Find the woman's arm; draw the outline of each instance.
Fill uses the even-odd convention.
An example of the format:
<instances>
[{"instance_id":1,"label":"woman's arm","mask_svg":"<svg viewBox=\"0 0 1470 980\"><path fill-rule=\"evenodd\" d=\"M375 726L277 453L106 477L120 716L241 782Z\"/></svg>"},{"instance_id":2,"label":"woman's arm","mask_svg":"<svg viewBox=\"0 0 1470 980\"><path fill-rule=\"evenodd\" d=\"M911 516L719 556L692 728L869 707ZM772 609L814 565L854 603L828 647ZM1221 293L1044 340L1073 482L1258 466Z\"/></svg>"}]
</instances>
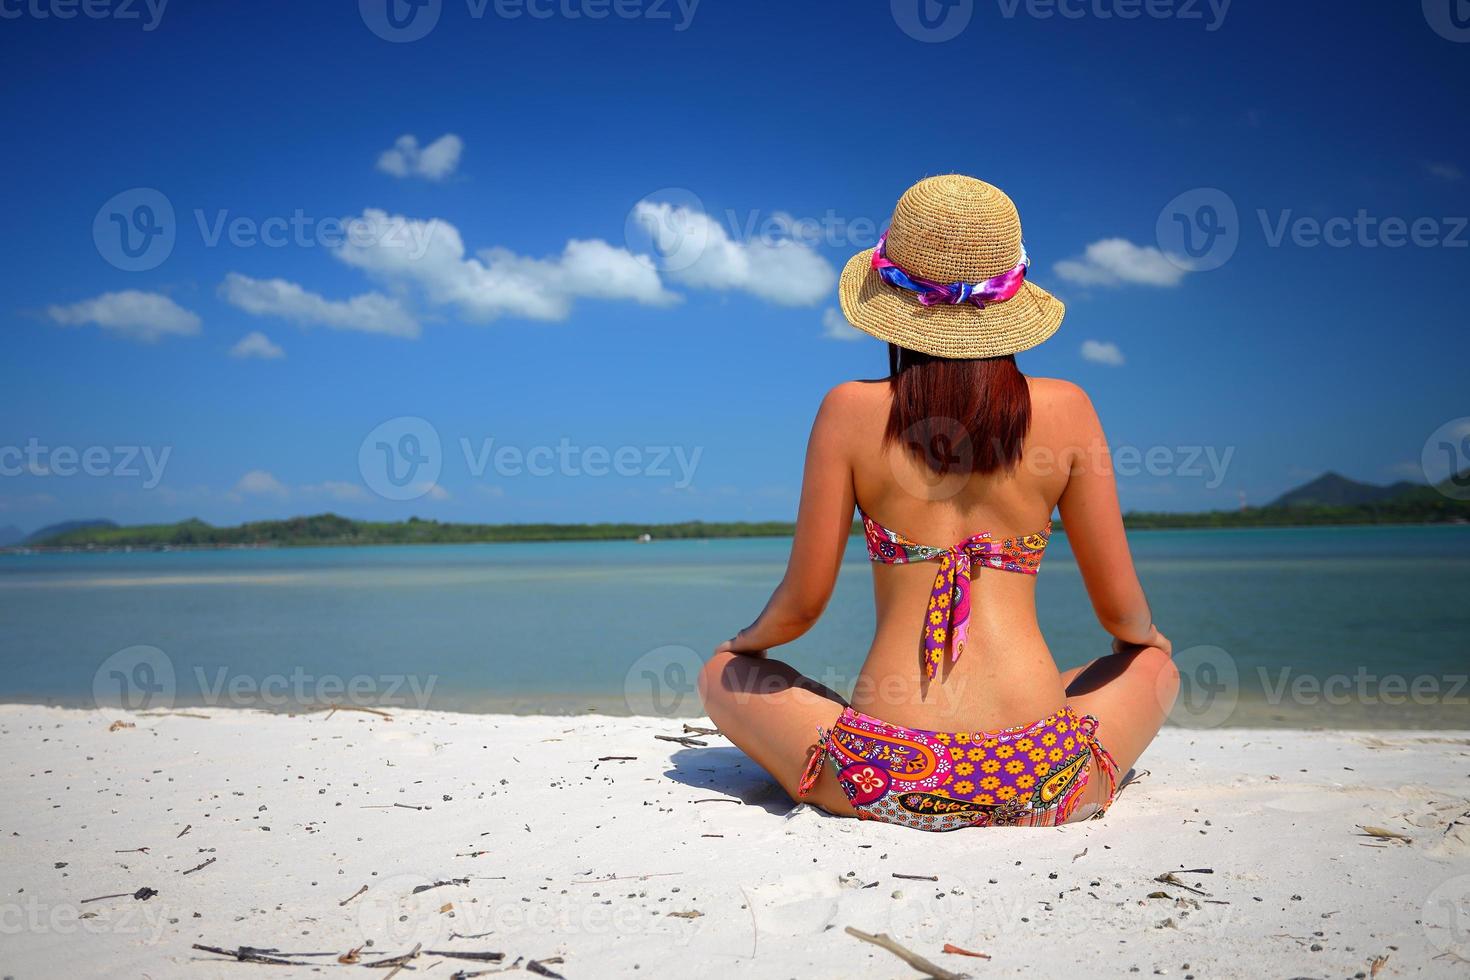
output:
<instances>
[{"instance_id":1,"label":"woman's arm","mask_svg":"<svg viewBox=\"0 0 1470 980\"><path fill-rule=\"evenodd\" d=\"M844 385L829 391L820 408L809 437L797 524L786 574L756 621L733 638L720 645L717 651L759 654L772 647L791 642L809 630L819 618L831 596L852 527L855 499L852 472L844 435L845 404L856 394Z\"/></svg>"},{"instance_id":2,"label":"woman's arm","mask_svg":"<svg viewBox=\"0 0 1470 980\"><path fill-rule=\"evenodd\" d=\"M1115 638L1114 649L1120 651L1138 646L1160 646L1168 652L1168 642L1154 625L1150 609L1134 567L1123 525L1109 449L1098 416L1086 394L1079 388L1072 387L1068 416L1076 421L1076 436L1069 478L1058 505L1066 533L1100 625Z\"/></svg>"}]
</instances>

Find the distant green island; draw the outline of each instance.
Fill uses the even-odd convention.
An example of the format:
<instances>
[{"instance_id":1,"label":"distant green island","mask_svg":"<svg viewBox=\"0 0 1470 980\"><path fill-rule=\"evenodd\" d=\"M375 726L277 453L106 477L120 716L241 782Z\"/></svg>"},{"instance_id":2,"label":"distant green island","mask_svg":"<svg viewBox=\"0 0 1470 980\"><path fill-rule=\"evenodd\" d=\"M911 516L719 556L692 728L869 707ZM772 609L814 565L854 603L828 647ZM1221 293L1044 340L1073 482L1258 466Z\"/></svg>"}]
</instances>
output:
<instances>
[{"instance_id":1,"label":"distant green island","mask_svg":"<svg viewBox=\"0 0 1470 980\"><path fill-rule=\"evenodd\" d=\"M558 524L467 524L413 518L400 522L359 521L330 513L218 527L194 518L171 524L121 526L106 520L74 521L41 529L17 541L8 542L4 550L84 550L322 546L735 538L792 536L795 526L791 521ZM1376 524L1470 523L1470 501L1456 500L1437 487L1404 482L1387 486L1360 483L1330 472L1264 506L1201 513L1129 512L1123 516L1129 529L1233 528ZM852 533L862 533L856 521Z\"/></svg>"}]
</instances>

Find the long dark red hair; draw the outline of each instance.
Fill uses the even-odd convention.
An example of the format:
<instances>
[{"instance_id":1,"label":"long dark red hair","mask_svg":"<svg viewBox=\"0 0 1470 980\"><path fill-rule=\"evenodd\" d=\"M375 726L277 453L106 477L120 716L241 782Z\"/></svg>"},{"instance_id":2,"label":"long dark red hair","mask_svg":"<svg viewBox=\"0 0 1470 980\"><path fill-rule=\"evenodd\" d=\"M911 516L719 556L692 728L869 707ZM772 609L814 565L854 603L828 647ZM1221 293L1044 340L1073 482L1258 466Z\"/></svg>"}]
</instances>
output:
<instances>
[{"instance_id":1,"label":"long dark red hair","mask_svg":"<svg viewBox=\"0 0 1470 980\"><path fill-rule=\"evenodd\" d=\"M982 475L1012 468L1021 459L1023 441L1031 421L1031 403L1026 380L1011 355L984 359L956 359L935 357L889 343L890 383L893 398L883 443L900 443L939 475L968 472Z\"/></svg>"}]
</instances>

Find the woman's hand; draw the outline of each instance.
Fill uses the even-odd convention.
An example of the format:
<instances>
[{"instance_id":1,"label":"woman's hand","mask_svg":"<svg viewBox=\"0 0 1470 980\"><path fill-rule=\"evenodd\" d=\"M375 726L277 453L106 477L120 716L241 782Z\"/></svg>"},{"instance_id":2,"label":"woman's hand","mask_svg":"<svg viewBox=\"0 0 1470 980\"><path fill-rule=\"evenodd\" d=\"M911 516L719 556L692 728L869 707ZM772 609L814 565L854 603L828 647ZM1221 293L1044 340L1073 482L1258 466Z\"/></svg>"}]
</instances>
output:
<instances>
[{"instance_id":1,"label":"woman's hand","mask_svg":"<svg viewBox=\"0 0 1470 980\"><path fill-rule=\"evenodd\" d=\"M1112 644L1112 650L1114 654L1132 653L1148 647L1155 647L1160 649L1167 655L1172 656L1172 642L1160 632L1156 626L1151 625L1149 638L1141 643L1130 643L1115 637Z\"/></svg>"},{"instance_id":2,"label":"woman's hand","mask_svg":"<svg viewBox=\"0 0 1470 980\"><path fill-rule=\"evenodd\" d=\"M740 635L746 632L742 630L740 634L719 644L715 650L714 654L729 653L763 658L767 655L765 650L749 650L739 648Z\"/></svg>"}]
</instances>

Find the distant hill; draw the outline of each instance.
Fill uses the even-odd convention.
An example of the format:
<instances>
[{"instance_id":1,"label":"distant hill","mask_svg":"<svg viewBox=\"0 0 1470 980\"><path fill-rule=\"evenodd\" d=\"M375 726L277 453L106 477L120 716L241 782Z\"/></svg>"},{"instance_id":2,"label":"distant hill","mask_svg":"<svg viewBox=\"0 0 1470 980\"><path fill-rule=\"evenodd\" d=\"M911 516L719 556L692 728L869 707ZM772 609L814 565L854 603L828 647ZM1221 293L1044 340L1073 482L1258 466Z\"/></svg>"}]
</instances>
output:
<instances>
[{"instance_id":1,"label":"distant hill","mask_svg":"<svg viewBox=\"0 0 1470 980\"><path fill-rule=\"evenodd\" d=\"M12 525L8 525L0 528L0 547L17 544L25 538L25 534L18 528Z\"/></svg>"},{"instance_id":2,"label":"distant hill","mask_svg":"<svg viewBox=\"0 0 1470 980\"><path fill-rule=\"evenodd\" d=\"M103 519L93 519L89 520L76 520L57 523L39 529L26 537L19 543L34 544L42 542L48 539L75 532L114 529L118 527L115 522Z\"/></svg>"},{"instance_id":3,"label":"distant hill","mask_svg":"<svg viewBox=\"0 0 1470 980\"><path fill-rule=\"evenodd\" d=\"M1388 485L1376 485L1355 481L1333 472L1328 472L1304 485L1287 492L1271 503L1270 507L1291 507L1314 506L1336 507L1374 504L1410 495L1427 488L1425 484L1402 481Z\"/></svg>"},{"instance_id":4,"label":"distant hill","mask_svg":"<svg viewBox=\"0 0 1470 980\"><path fill-rule=\"evenodd\" d=\"M71 548L188 548L278 546L320 546L496 542L634 540L645 534L658 539L790 536L795 529L791 522L747 522L713 523L696 521L672 524L480 524L450 523L414 518L400 522L361 522L330 513L279 520L251 522L231 527L217 527L195 518L172 524L120 527L108 521L52 532L43 539L39 531L26 542L37 546Z\"/></svg>"},{"instance_id":5,"label":"distant hill","mask_svg":"<svg viewBox=\"0 0 1470 980\"><path fill-rule=\"evenodd\" d=\"M360 521L328 513L218 527L193 517L173 524L122 526L108 520L72 521L41 529L22 540L25 546L75 549L284 547L407 544L636 540L647 536L653 540L764 537L790 537L795 531L791 521L567 524L492 524L446 523L416 518L398 522ZM1383 486L1361 483L1331 472L1283 495L1266 507L1196 513L1127 512L1124 525L1131 529L1323 526L1328 525L1470 523L1470 501L1459 499L1448 479L1438 487L1404 482ZM860 524L854 523L853 534L863 533Z\"/></svg>"}]
</instances>

